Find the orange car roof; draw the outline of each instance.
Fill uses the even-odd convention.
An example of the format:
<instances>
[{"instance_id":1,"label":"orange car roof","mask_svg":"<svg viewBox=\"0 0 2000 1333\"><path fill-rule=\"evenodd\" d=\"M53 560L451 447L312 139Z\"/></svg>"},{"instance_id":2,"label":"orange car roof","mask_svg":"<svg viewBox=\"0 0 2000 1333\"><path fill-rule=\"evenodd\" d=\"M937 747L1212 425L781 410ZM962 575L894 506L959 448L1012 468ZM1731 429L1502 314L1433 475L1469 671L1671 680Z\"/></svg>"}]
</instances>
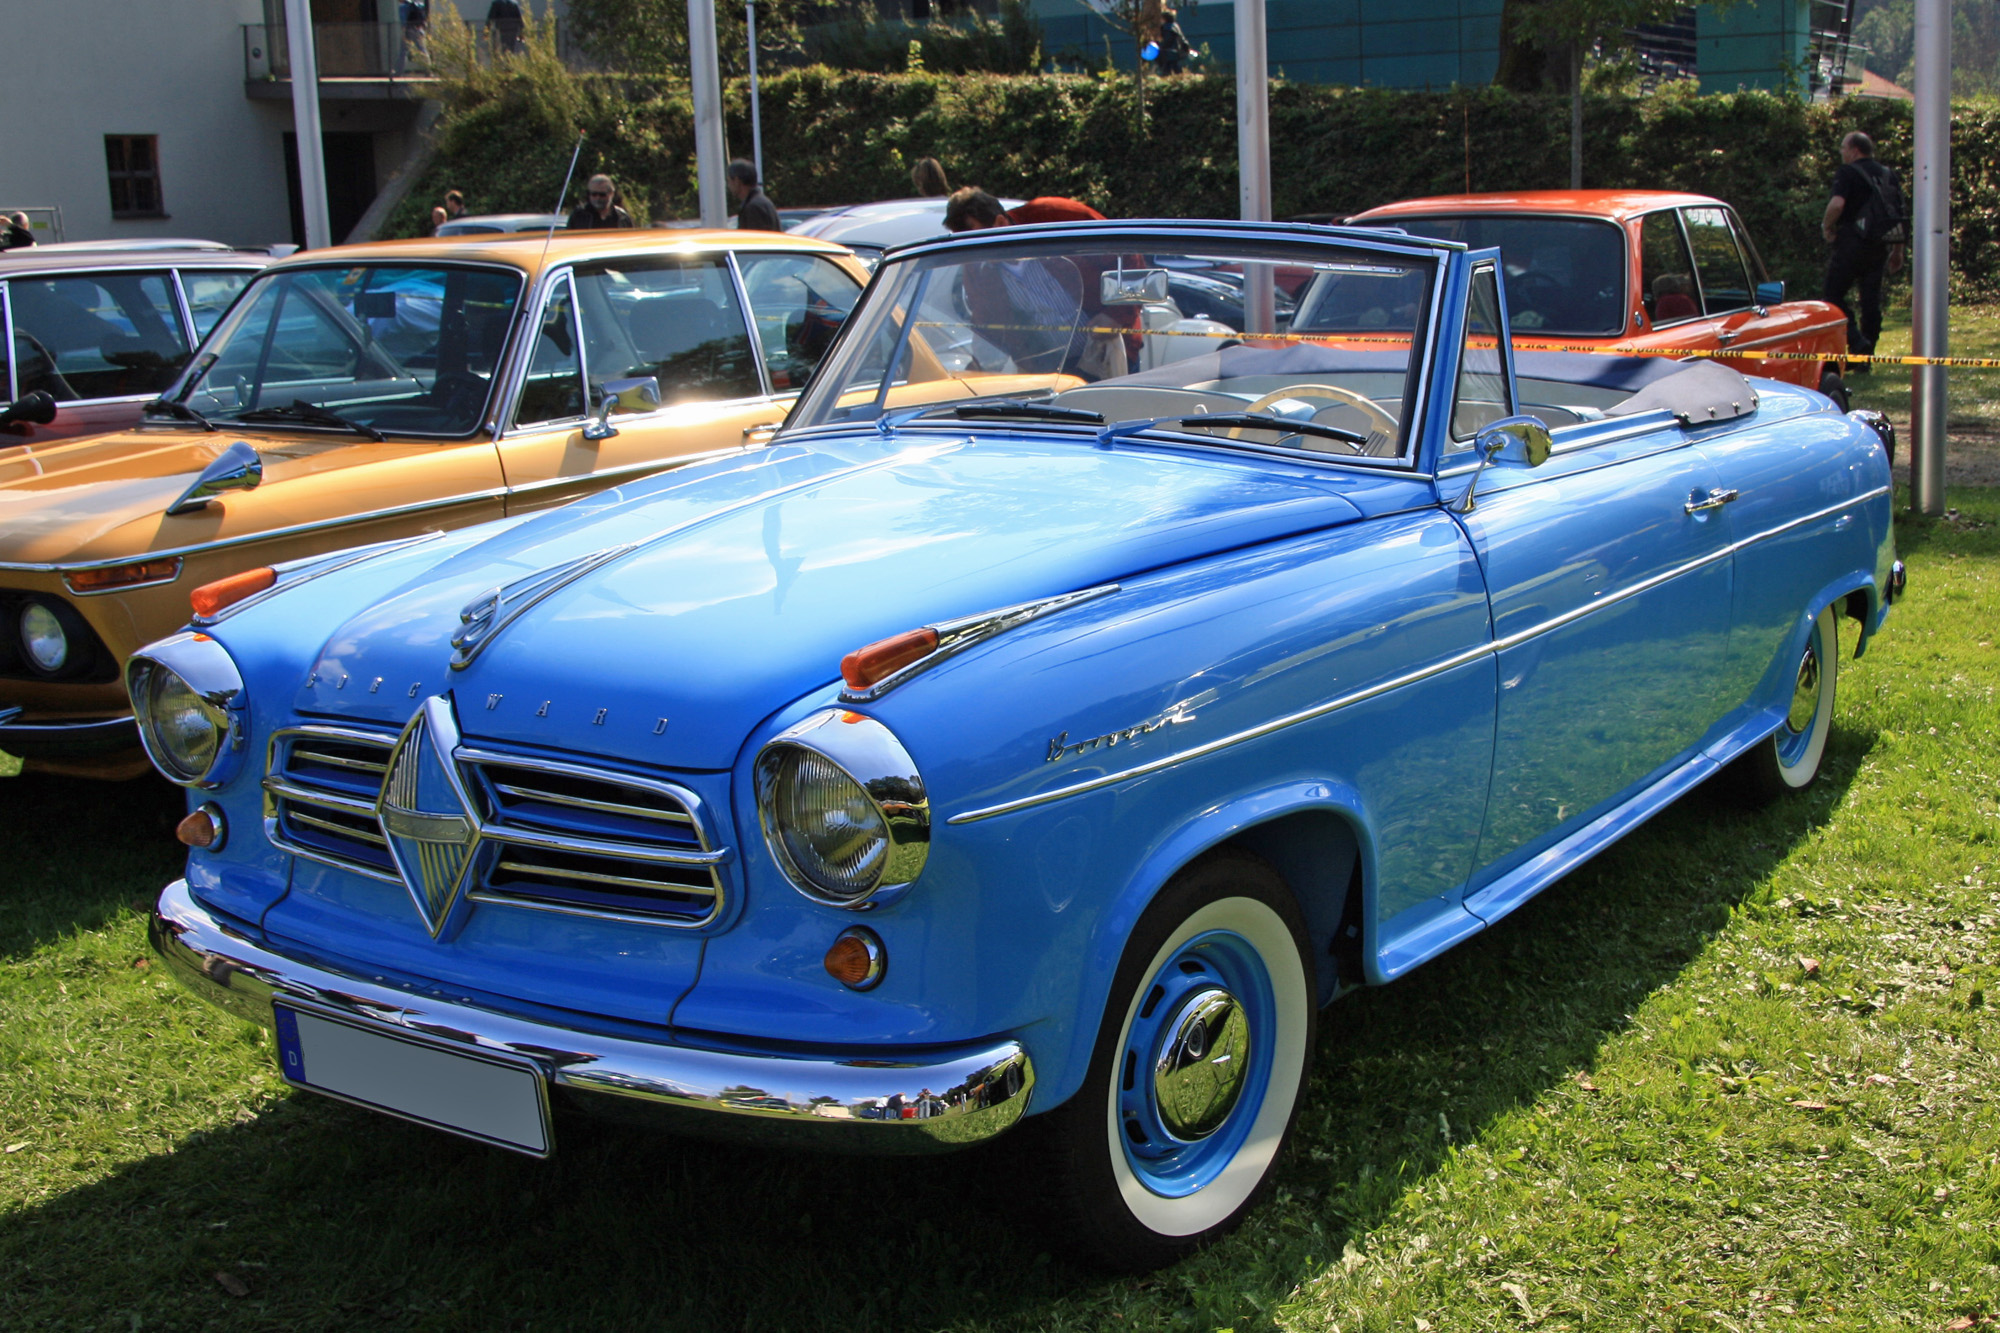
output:
<instances>
[{"instance_id":1,"label":"orange car roof","mask_svg":"<svg viewBox=\"0 0 2000 1333\"><path fill-rule=\"evenodd\" d=\"M1349 221L1377 221L1399 216L1447 214L1547 212L1553 214L1592 215L1621 220L1668 207L1716 205L1722 202L1710 196L1670 191L1620 190L1539 190L1435 196L1395 202L1357 214Z\"/></svg>"},{"instance_id":2,"label":"orange car roof","mask_svg":"<svg viewBox=\"0 0 2000 1333\"><path fill-rule=\"evenodd\" d=\"M543 231L368 242L300 252L272 266L277 269L332 263L424 259L512 263L533 274L545 265L579 259L629 254L772 249L819 252L834 256L851 256L844 246L778 232L677 228L592 230L572 233L559 226L551 237Z\"/></svg>"}]
</instances>

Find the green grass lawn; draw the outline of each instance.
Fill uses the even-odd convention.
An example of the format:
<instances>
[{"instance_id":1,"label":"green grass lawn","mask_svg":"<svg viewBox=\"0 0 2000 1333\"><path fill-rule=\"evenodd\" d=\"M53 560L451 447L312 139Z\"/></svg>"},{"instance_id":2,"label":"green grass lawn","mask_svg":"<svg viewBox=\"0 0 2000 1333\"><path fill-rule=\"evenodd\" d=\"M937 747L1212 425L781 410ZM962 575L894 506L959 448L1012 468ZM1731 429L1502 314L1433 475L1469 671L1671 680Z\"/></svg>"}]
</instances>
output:
<instances>
[{"instance_id":1,"label":"green grass lawn","mask_svg":"<svg viewBox=\"0 0 2000 1333\"><path fill-rule=\"evenodd\" d=\"M26 777L0 785L0 1328L15 1329L1316 1329L1943 1329L2000 1312L2000 807L2000 492L1958 490L1955 520L1901 522L1912 591L1864 660L1844 665L1838 721L1820 786L1755 815L1699 792L1484 935L1391 986L1354 995L1325 1014L1312 1094L1274 1196L1235 1237L1173 1270L1116 1281L1070 1266L1014 1200L1034 1190L1032 1168L1007 1148L921 1162L852 1160L723 1148L565 1120L557 1159L537 1164L284 1089L256 1032L186 996L148 963L140 909L176 865L177 792Z\"/></svg>"},{"instance_id":2,"label":"green grass lawn","mask_svg":"<svg viewBox=\"0 0 2000 1333\"><path fill-rule=\"evenodd\" d=\"M2000 370L1953 369L1948 372L1948 428L1978 427L1990 431L2000 430ZM1950 355L2000 358L2000 305L1956 305L1950 315ZM1876 409L1906 420L1910 407L1910 368L1885 366L1873 369L1869 375L1849 377L1851 407ZM1885 309L1884 327L1876 350L1882 355L1909 355L1911 351L1910 308L1904 304Z\"/></svg>"}]
</instances>

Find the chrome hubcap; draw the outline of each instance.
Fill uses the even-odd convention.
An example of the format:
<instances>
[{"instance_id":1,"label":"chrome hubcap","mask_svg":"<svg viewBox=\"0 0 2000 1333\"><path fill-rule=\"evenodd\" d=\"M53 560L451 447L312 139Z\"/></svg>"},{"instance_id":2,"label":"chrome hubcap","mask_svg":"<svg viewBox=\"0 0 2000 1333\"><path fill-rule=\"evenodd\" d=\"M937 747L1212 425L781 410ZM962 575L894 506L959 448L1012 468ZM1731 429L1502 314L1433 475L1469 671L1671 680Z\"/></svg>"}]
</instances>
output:
<instances>
[{"instance_id":1,"label":"chrome hubcap","mask_svg":"<svg viewBox=\"0 0 2000 1333\"><path fill-rule=\"evenodd\" d=\"M1153 1075L1155 1101L1162 1126L1178 1141L1194 1142L1214 1133L1228 1118L1242 1094L1251 1056L1250 1023L1236 996L1219 987L1204 987L1190 994L1164 1028L1167 1037L1156 1060Z\"/></svg>"},{"instance_id":2,"label":"chrome hubcap","mask_svg":"<svg viewBox=\"0 0 2000 1333\"><path fill-rule=\"evenodd\" d=\"M1801 734L1808 728L1817 709L1819 688L1820 666L1816 650L1808 645L1800 664L1797 680L1786 718L1786 726L1794 734Z\"/></svg>"}]
</instances>

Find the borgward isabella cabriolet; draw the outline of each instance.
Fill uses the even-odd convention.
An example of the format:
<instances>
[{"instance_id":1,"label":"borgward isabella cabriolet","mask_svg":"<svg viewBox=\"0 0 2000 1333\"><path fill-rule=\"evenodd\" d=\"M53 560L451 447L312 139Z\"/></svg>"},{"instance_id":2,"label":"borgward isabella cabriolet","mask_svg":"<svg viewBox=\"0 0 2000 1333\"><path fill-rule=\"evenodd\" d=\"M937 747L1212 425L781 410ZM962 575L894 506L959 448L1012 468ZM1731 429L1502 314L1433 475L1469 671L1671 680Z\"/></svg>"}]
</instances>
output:
<instances>
[{"instance_id":1,"label":"borgward isabella cabriolet","mask_svg":"<svg viewBox=\"0 0 2000 1333\"><path fill-rule=\"evenodd\" d=\"M646 1109L669 1126L892 1154L966 1145L1010 1130L1027 1140L1082 1251L1119 1267L1159 1265L1237 1224L1274 1168L1306 1087L1318 1009L1352 986L1388 982L1491 924L1711 775L1767 800L1811 782L1829 738L1840 654L1863 651L1904 581L1893 551L1886 422L1714 363L1511 351L1496 251L1380 231L1182 221L1000 229L891 251L773 445L627 484L553 511L275 569L272 585L139 652L126 677L152 761L190 791L188 870L158 900L152 941L187 985L270 1028L291 1084L531 1155L553 1150L557 1107ZM1243 330L1177 310L1170 275L1197 271L1243 291Z\"/></svg>"}]
</instances>

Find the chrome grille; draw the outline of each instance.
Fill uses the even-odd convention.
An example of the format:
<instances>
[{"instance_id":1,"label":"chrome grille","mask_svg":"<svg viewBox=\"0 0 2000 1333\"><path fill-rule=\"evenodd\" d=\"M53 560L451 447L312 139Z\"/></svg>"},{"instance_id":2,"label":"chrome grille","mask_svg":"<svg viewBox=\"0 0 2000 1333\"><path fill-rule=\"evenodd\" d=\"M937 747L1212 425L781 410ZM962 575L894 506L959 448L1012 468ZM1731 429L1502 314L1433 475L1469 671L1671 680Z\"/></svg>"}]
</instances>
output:
<instances>
[{"instance_id":1,"label":"chrome grille","mask_svg":"<svg viewBox=\"0 0 2000 1333\"><path fill-rule=\"evenodd\" d=\"M712 920L721 902L721 887L711 854L685 794L664 783L567 764L471 751L460 754L462 769L485 805L485 837L496 846L473 895L477 900L514 902L531 906L697 924Z\"/></svg>"},{"instance_id":2,"label":"chrome grille","mask_svg":"<svg viewBox=\"0 0 2000 1333\"><path fill-rule=\"evenodd\" d=\"M550 910L685 926L705 925L719 913L723 896L717 865L727 855L711 849L698 818L696 797L669 783L538 758L461 749L453 757L476 804L479 835L472 899ZM273 739L264 785L267 829L274 844L299 855L391 881L400 880L375 812L397 737L355 729L311 725L280 731Z\"/></svg>"},{"instance_id":3,"label":"chrome grille","mask_svg":"<svg viewBox=\"0 0 2000 1333\"><path fill-rule=\"evenodd\" d=\"M274 844L299 854L385 879L398 878L374 810L395 736L342 728L309 726L281 731L274 736L264 786L267 829Z\"/></svg>"}]
</instances>

